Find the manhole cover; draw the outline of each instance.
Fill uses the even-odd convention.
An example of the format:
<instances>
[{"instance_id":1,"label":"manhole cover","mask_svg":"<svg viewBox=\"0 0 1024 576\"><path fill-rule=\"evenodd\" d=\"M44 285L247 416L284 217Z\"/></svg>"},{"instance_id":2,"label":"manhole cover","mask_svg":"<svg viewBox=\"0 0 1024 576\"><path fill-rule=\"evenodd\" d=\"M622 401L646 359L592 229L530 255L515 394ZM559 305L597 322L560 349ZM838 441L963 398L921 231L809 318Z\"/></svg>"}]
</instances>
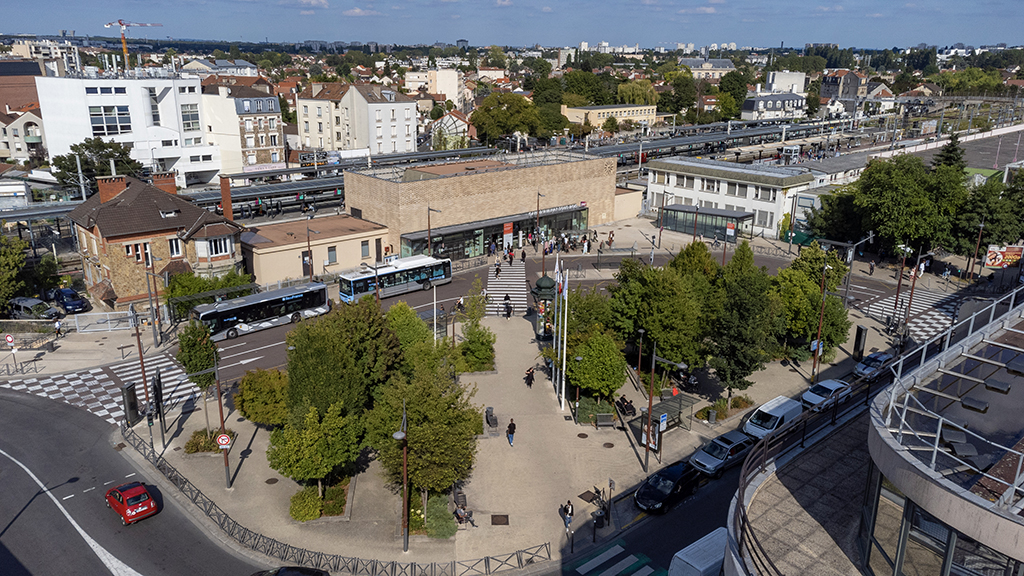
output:
<instances>
[{"instance_id":1,"label":"manhole cover","mask_svg":"<svg viewBox=\"0 0 1024 576\"><path fill-rule=\"evenodd\" d=\"M271 485L276 484L278 481L278 479L274 478L270 478L265 481L266 484Z\"/></svg>"},{"instance_id":2,"label":"manhole cover","mask_svg":"<svg viewBox=\"0 0 1024 576\"><path fill-rule=\"evenodd\" d=\"M578 437L583 439L588 438L588 434L584 433L580 433L579 432Z\"/></svg>"},{"instance_id":3,"label":"manhole cover","mask_svg":"<svg viewBox=\"0 0 1024 576\"><path fill-rule=\"evenodd\" d=\"M102 340L104 340L108 338L104 336L105 337L101 337Z\"/></svg>"},{"instance_id":4,"label":"manhole cover","mask_svg":"<svg viewBox=\"0 0 1024 576\"><path fill-rule=\"evenodd\" d=\"M114 447L115 451L120 451L127 446L123 443L119 443Z\"/></svg>"},{"instance_id":5,"label":"manhole cover","mask_svg":"<svg viewBox=\"0 0 1024 576\"><path fill-rule=\"evenodd\" d=\"M605 448L609 448L609 449L614 447L614 444L609 442L607 442L603 444L604 449Z\"/></svg>"},{"instance_id":6,"label":"manhole cover","mask_svg":"<svg viewBox=\"0 0 1024 576\"><path fill-rule=\"evenodd\" d=\"M243 417L239 417L235 420L238 422L244 422L245 420L245 418Z\"/></svg>"},{"instance_id":7,"label":"manhole cover","mask_svg":"<svg viewBox=\"0 0 1024 576\"><path fill-rule=\"evenodd\" d=\"M491 516L491 521L492 525L505 525L505 526L509 525L509 516L506 514L495 514Z\"/></svg>"},{"instance_id":8,"label":"manhole cover","mask_svg":"<svg viewBox=\"0 0 1024 576\"><path fill-rule=\"evenodd\" d=\"M563 417L565 421L572 421L572 417L571 415L567 415Z\"/></svg>"},{"instance_id":9,"label":"manhole cover","mask_svg":"<svg viewBox=\"0 0 1024 576\"><path fill-rule=\"evenodd\" d=\"M179 447L175 447L174 449L173 447L173 451L179 451L183 448Z\"/></svg>"}]
</instances>

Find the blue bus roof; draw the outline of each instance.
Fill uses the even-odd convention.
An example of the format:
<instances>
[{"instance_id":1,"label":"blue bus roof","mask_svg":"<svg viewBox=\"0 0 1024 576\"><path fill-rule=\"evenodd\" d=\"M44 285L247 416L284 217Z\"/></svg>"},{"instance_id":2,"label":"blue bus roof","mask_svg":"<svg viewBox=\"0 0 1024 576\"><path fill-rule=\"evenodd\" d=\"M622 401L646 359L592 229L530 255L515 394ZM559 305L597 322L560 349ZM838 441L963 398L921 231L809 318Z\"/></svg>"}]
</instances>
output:
<instances>
[{"instance_id":1,"label":"blue bus roof","mask_svg":"<svg viewBox=\"0 0 1024 576\"><path fill-rule=\"evenodd\" d=\"M405 270L450 261L448 258L436 258L425 255L417 255L409 257L394 259L378 267L376 273L373 266L367 265L343 271L339 273L339 278L344 278L350 280L371 277L375 275L381 275L400 270Z\"/></svg>"},{"instance_id":2,"label":"blue bus roof","mask_svg":"<svg viewBox=\"0 0 1024 576\"><path fill-rule=\"evenodd\" d=\"M303 293L320 289L326 289L326 285L322 283L309 283L305 284L264 292L218 302L198 305L193 310L200 314L212 311L227 310L240 306Z\"/></svg>"}]
</instances>

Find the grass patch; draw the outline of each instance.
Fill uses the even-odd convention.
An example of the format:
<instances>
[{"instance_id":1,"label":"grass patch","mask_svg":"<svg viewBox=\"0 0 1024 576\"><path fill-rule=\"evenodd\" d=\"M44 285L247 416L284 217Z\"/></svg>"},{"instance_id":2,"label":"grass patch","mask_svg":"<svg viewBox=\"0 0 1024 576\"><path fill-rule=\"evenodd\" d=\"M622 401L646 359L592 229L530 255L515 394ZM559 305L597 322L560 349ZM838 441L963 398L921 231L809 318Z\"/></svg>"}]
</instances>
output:
<instances>
[{"instance_id":1,"label":"grass patch","mask_svg":"<svg viewBox=\"0 0 1024 576\"><path fill-rule=\"evenodd\" d=\"M440 494L435 494L428 499L427 512L425 523L427 535L432 538L443 539L448 539L455 535L458 527L453 515L448 512L448 501L447 496Z\"/></svg>"},{"instance_id":2,"label":"grass patch","mask_svg":"<svg viewBox=\"0 0 1024 576\"><path fill-rule=\"evenodd\" d=\"M747 395L741 395L732 397L731 406L732 410L742 410L750 407L754 405L753 400Z\"/></svg>"},{"instance_id":3,"label":"grass patch","mask_svg":"<svg viewBox=\"0 0 1024 576\"><path fill-rule=\"evenodd\" d=\"M220 433L215 430L200 429L193 432L192 436L185 444L185 450L186 454L192 454L202 452L216 452L220 449L216 442L216 438ZM230 429L226 429L226 433L232 437L233 442L236 437L236 433Z\"/></svg>"},{"instance_id":4,"label":"grass patch","mask_svg":"<svg viewBox=\"0 0 1024 576\"><path fill-rule=\"evenodd\" d=\"M716 420L723 420L729 416L732 412L742 410L750 407L754 405L753 399L746 395L734 396L731 400L731 408L729 401L725 398L720 398L711 405L700 409L696 412L695 417L700 420L708 420L710 410L716 411Z\"/></svg>"},{"instance_id":5,"label":"grass patch","mask_svg":"<svg viewBox=\"0 0 1024 576\"><path fill-rule=\"evenodd\" d=\"M602 413L610 413L615 414L615 409L613 403L605 399L598 402L598 400L588 396L581 396L579 399L579 406L577 410L577 421L580 423L594 423L596 419L595 414Z\"/></svg>"}]
</instances>

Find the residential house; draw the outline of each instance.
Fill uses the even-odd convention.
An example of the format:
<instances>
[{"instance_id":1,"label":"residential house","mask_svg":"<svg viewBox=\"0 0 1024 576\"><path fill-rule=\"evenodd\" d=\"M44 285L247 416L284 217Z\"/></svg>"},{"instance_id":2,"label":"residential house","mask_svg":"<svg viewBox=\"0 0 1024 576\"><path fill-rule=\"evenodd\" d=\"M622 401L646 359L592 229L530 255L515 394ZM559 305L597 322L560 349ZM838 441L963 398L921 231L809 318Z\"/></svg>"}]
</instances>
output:
<instances>
[{"instance_id":1,"label":"residential house","mask_svg":"<svg viewBox=\"0 0 1024 576\"><path fill-rule=\"evenodd\" d=\"M98 191L69 213L77 239L84 269L86 287L94 299L117 311L127 310L130 304L146 307L149 292L147 271L160 277L191 271L203 277L216 277L238 268L241 261L239 238L242 228L230 220L197 206L176 194L175 175L169 172L153 174L153 185L121 175L97 178ZM155 281L158 299L163 282Z\"/></svg>"},{"instance_id":2,"label":"residential house","mask_svg":"<svg viewBox=\"0 0 1024 576\"><path fill-rule=\"evenodd\" d=\"M46 150L46 141L44 135L42 118L37 106L28 111L15 111L11 110L6 114L0 113L0 157L18 162L23 162L33 158L43 158Z\"/></svg>"},{"instance_id":3,"label":"residential house","mask_svg":"<svg viewBox=\"0 0 1024 576\"><path fill-rule=\"evenodd\" d=\"M867 91L867 77L862 73L844 69L833 71L823 77L819 96L846 100L853 100L865 98Z\"/></svg>"},{"instance_id":4,"label":"residential house","mask_svg":"<svg viewBox=\"0 0 1024 576\"><path fill-rule=\"evenodd\" d=\"M560 110L562 115L566 117L570 122L577 124L589 124L595 127L599 127L609 118L613 117L618 121L631 120L638 125L654 126L657 115L656 105L637 105L627 104L577 107L571 108L563 104Z\"/></svg>"},{"instance_id":5,"label":"residential house","mask_svg":"<svg viewBox=\"0 0 1024 576\"><path fill-rule=\"evenodd\" d=\"M687 66L696 80L702 79L719 80L726 74L735 70L735 66L731 60L727 59L716 59L704 57L705 58L679 58L679 64L683 66Z\"/></svg>"},{"instance_id":6,"label":"residential house","mask_svg":"<svg viewBox=\"0 0 1024 576\"><path fill-rule=\"evenodd\" d=\"M260 91L266 94L272 94L276 96L275 89L275 85L269 80L261 76L241 76L211 75L202 79L201 84L203 86L217 85L247 87Z\"/></svg>"},{"instance_id":7,"label":"residential house","mask_svg":"<svg viewBox=\"0 0 1024 576\"><path fill-rule=\"evenodd\" d=\"M203 87L202 104L205 116L208 142L221 148L221 173L258 172L286 168L285 157L285 137L278 99L271 94L245 86L207 85Z\"/></svg>"},{"instance_id":8,"label":"residential house","mask_svg":"<svg viewBox=\"0 0 1024 576\"><path fill-rule=\"evenodd\" d=\"M399 152L414 152L417 127L416 103L412 98L378 84L312 83L297 96L297 120L301 145L306 149L341 150L369 149L371 155Z\"/></svg>"},{"instance_id":9,"label":"residential house","mask_svg":"<svg viewBox=\"0 0 1024 576\"><path fill-rule=\"evenodd\" d=\"M131 157L156 172L174 171L178 187L213 183L221 168L219 148L205 141L200 82L198 78L121 78L112 76L95 78L35 78L41 109L46 119L45 125L47 148L50 158L69 153L71 146L94 136L129 146Z\"/></svg>"},{"instance_id":10,"label":"residential house","mask_svg":"<svg viewBox=\"0 0 1024 576\"><path fill-rule=\"evenodd\" d=\"M762 120L779 119L790 120L801 119L805 117L806 98L802 95L793 93L778 93L755 96L747 99L742 103L741 120Z\"/></svg>"},{"instance_id":11,"label":"residential house","mask_svg":"<svg viewBox=\"0 0 1024 576\"><path fill-rule=\"evenodd\" d=\"M463 75L457 69L432 69L406 72L404 80L406 90L410 93L414 93L424 88L428 94L443 94L446 100L450 100L455 104L456 109L464 111L464 107L467 101L466 94L467 93Z\"/></svg>"},{"instance_id":12,"label":"residential house","mask_svg":"<svg viewBox=\"0 0 1024 576\"><path fill-rule=\"evenodd\" d=\"M710 112L716 110L718 106L718 99L717 95L703 95L698 98L696 105L699 112Z\"/></svg>"},{"instance_id":13,"label":"residential house","mask_svg":"<svg viewBox=\"0 0 1024 576\"><path fill-rule=\"evenodd\" d=\"M477 77L481 80L485 79L491 82L497 81L507 77L509 73L505 69L494 67L479 66L477 69Z\"/></svg>"}]
</instances>

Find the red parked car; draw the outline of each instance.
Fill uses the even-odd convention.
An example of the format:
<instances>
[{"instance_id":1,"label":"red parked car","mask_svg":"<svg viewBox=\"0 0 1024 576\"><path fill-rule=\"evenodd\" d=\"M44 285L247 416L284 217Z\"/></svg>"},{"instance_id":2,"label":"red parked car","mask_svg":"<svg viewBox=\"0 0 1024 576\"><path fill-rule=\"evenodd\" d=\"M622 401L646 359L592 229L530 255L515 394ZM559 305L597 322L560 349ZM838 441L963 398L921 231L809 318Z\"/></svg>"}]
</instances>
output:
<instances>
[{"instance_id":1,"label":"red parked car","mask_svg":"<svg viewBox=\"0 0 1024 576\"><path fill-rule=\"evenodd\" d=\"M143 484L139 482L133 482L118 486L109 490L105 496L106 505L114 510L120 515L123 526L136 522L157 512L157 505Z\"/></svg>"}]
</instances>

